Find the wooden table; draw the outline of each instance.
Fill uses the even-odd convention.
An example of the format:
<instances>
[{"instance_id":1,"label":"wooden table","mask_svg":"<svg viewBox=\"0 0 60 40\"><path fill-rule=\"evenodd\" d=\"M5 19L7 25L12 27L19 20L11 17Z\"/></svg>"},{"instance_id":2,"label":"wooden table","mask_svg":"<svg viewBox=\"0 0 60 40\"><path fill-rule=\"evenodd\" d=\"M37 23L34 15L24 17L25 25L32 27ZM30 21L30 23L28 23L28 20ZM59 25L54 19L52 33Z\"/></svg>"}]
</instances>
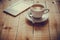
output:
<instances>
[{"instance_id":1,"label":"wooden table","mask_svg":"<svg viewBox=\"0 0 60 40\"><path fill-rule=\"evenodd\" d=\"M44 3L46 7L50 9L50 12L48 13L49 15L49 17L47 21L41 24L33 24L26 19L24 15L26 15L24 14L28 12L27 11L23 13L16 17L13 17L9 15L4 13L3 10L4 9L17 1L18 0L2 0L4 1L0 2L0 40L59 40L60 38L59 39L60 35L59 33L60 33L59 29L60 31L59 27L60 29L59 25L60 27L60 16L59 11L57 5L52 1L56 1L54 0L40 0L40 2Z\"/></svg>"}]
</instances>

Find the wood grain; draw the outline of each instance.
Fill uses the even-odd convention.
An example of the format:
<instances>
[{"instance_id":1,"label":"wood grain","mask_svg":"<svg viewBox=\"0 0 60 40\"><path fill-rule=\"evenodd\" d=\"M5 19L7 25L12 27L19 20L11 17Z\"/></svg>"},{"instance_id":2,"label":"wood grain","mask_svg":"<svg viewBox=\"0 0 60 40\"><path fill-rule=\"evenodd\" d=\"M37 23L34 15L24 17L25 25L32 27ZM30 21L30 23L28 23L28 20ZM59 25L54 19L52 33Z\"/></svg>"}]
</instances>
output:
<instances>
[{"instance_id":1,"label":"wood grain","mask_svg":"<svg viewBox=\"0 0 60 40\"><path fill-rule=\"evenodd\" d=\"M50 40L49 35L49 20L44 21L46 22L38 23L34 24L34 40ZM46 8L45 1L43 0L38 0L45 5L45 9Z\"/></svg>"},{"instance_id":2,"label":"wood grain","mask_svg":"<svg viewBox=\"0 0 60 40\"><path fill-rule=\"evenodd\" d=\"M26 18L25 14L27 14L29 12L27 11L23 13L19 16L19 24L17 36L17 40L33 40L33 24L30 23L32 22L29 22Z\"/></svg>"},{"instance_id":3,"label":"wood grain","mask_svg":"<svg viewBox=\"0 0 60 40\"><path fill-rule=\"evenodd\" d=\"M20 17L17 17L15 18L8 15L4 13L2 13L3 15L3 21L4 23L1 36L1 40L15 40L17 28L18 26L18 18ZM6 0L5 2L4 0L3 4L2 2L3 8L2 10L7 7L7 6L11 5L11 1ZM2 12L3 12L4 11L2 11Z\"/></svg>"},{"instance_id":4,"label":"wood grain","mask_svg":"<svg viewBox=\"0 0 60 40\"><path fill-rule=\"evenodd\" d=\"M57 24L58 26L57 19L56 17L58 17L57 14L58 16L57 10L55 6L52 2L54 1L52 0L48 0L50 1L46 1L47 6L50 10L49 17L49 21L50 19L49 24L50 34L51 40L57 40L57 26L58 28ZM58 18L58 20L59 20L59 19Z\"/></svg>"},{"instance_id":5,"label":"wood grain","mask_svg":"<svg viewBox=\"0 0 60 40\"><path fill-rule=\"evenodd\" d=\"M57 40L60 40L60 15L59 17L60 13L60 7L59 9L60 5L60 1L58 0L52 0L55 1L54 4L56 10L54 11L56 11L55 18L57 22L57 28L56 26L57 34Z\"/></svg>"},{"instance_id":6,"label":"wood grain","mask_svg":"<svg viewBox=\"0 0 60 40\"><path fill-rule=\"evenodd\" d=\"M50 8L48 9L50 10L48 14L49 16L48 20L42 23L36 23L34 24L28 20L27 20L25 15L30 12L27 12L29 11L24 12L18 16L17 17L13 17L4 13L3 14L3 10L12 4L18 1L20 0L5 0L1 2L0 5L0 40L55 40L59 40L59 38L60 36L57 35L60 35L59 32L60 33L59 29L60 31L59 27L60 29L59 25L60 27L60 21L59 23L60 19L60 16L58 15L60 15L57 8L57 5L52 3L54 0L38 0L39 2L44 4L46 8ZM35 0L35 1L36 1L37 0ZM57 38L58 38L58 39L57 39Z\"/></svg>"}]
</instances>

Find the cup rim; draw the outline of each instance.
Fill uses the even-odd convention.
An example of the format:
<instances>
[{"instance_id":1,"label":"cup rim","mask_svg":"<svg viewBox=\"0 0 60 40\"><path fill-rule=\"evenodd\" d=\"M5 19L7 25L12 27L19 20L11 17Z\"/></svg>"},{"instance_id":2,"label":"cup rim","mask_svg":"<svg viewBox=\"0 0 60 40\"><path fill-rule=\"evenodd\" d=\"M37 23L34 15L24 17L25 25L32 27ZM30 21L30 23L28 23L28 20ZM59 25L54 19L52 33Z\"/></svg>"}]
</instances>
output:
<instances>
[{"instance_id":1,"label":"cup rim","mask_svg":"<svg viewBox=\"0 0 60 40\"><path fill-rule=\"evenodd\" d=\"M41 4L34 4L30 7L40 7L44 8L45 7Z\"/></svg>"},{"instance_id":2,"label":"cup rim","mask_svg":"<svg viewBox=\"0 0 60 40\"><path fill-rule=\"evenodd\" d=\"M35 7L41 7L43 9L35 12L43 11L45 9L43 5L41 4L33 4L31 7L31 11L36 11L32 9Z\"/></svg>"}]
</instances>

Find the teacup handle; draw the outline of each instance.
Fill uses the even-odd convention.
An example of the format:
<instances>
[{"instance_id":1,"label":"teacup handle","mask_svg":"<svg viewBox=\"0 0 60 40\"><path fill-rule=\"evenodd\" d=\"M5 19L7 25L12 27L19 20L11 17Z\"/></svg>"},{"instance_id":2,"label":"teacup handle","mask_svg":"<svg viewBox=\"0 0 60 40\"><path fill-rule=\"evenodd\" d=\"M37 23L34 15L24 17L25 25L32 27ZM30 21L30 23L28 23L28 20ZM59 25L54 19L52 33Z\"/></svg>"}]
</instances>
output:
<instances>
[{"instance_id":1,"label":"teacup handle","mask_svg":"<svg viewBox=\"0 0 60 40\"><path fill-rule=\"evenodd\" d=\"M48 13L49 11L49 9L44 9L44 13Z\"/></svg>"}]
</instances>

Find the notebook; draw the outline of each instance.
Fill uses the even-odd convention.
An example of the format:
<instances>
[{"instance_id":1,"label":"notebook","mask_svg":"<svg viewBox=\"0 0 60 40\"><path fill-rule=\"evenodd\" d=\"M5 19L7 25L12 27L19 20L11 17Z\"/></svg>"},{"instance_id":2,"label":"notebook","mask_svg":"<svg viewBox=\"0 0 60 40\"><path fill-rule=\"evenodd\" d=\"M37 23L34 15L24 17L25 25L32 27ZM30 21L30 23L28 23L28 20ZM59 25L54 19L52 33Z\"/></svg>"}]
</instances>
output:
<instances>
[{"instance_id":1,"label":"notebook","mask_svg":"<svg viewBox=\"0 0 60 40\"><path fill-rule=\"evenodd\" d=\"M22 1L23 2L19 1L15 3L5 9L4 10L5 13L10 14L13 16L16 16L21 13L25 10L32 6L34 4L32 2L28 2Z\"/></svg>"}]
</instances>

